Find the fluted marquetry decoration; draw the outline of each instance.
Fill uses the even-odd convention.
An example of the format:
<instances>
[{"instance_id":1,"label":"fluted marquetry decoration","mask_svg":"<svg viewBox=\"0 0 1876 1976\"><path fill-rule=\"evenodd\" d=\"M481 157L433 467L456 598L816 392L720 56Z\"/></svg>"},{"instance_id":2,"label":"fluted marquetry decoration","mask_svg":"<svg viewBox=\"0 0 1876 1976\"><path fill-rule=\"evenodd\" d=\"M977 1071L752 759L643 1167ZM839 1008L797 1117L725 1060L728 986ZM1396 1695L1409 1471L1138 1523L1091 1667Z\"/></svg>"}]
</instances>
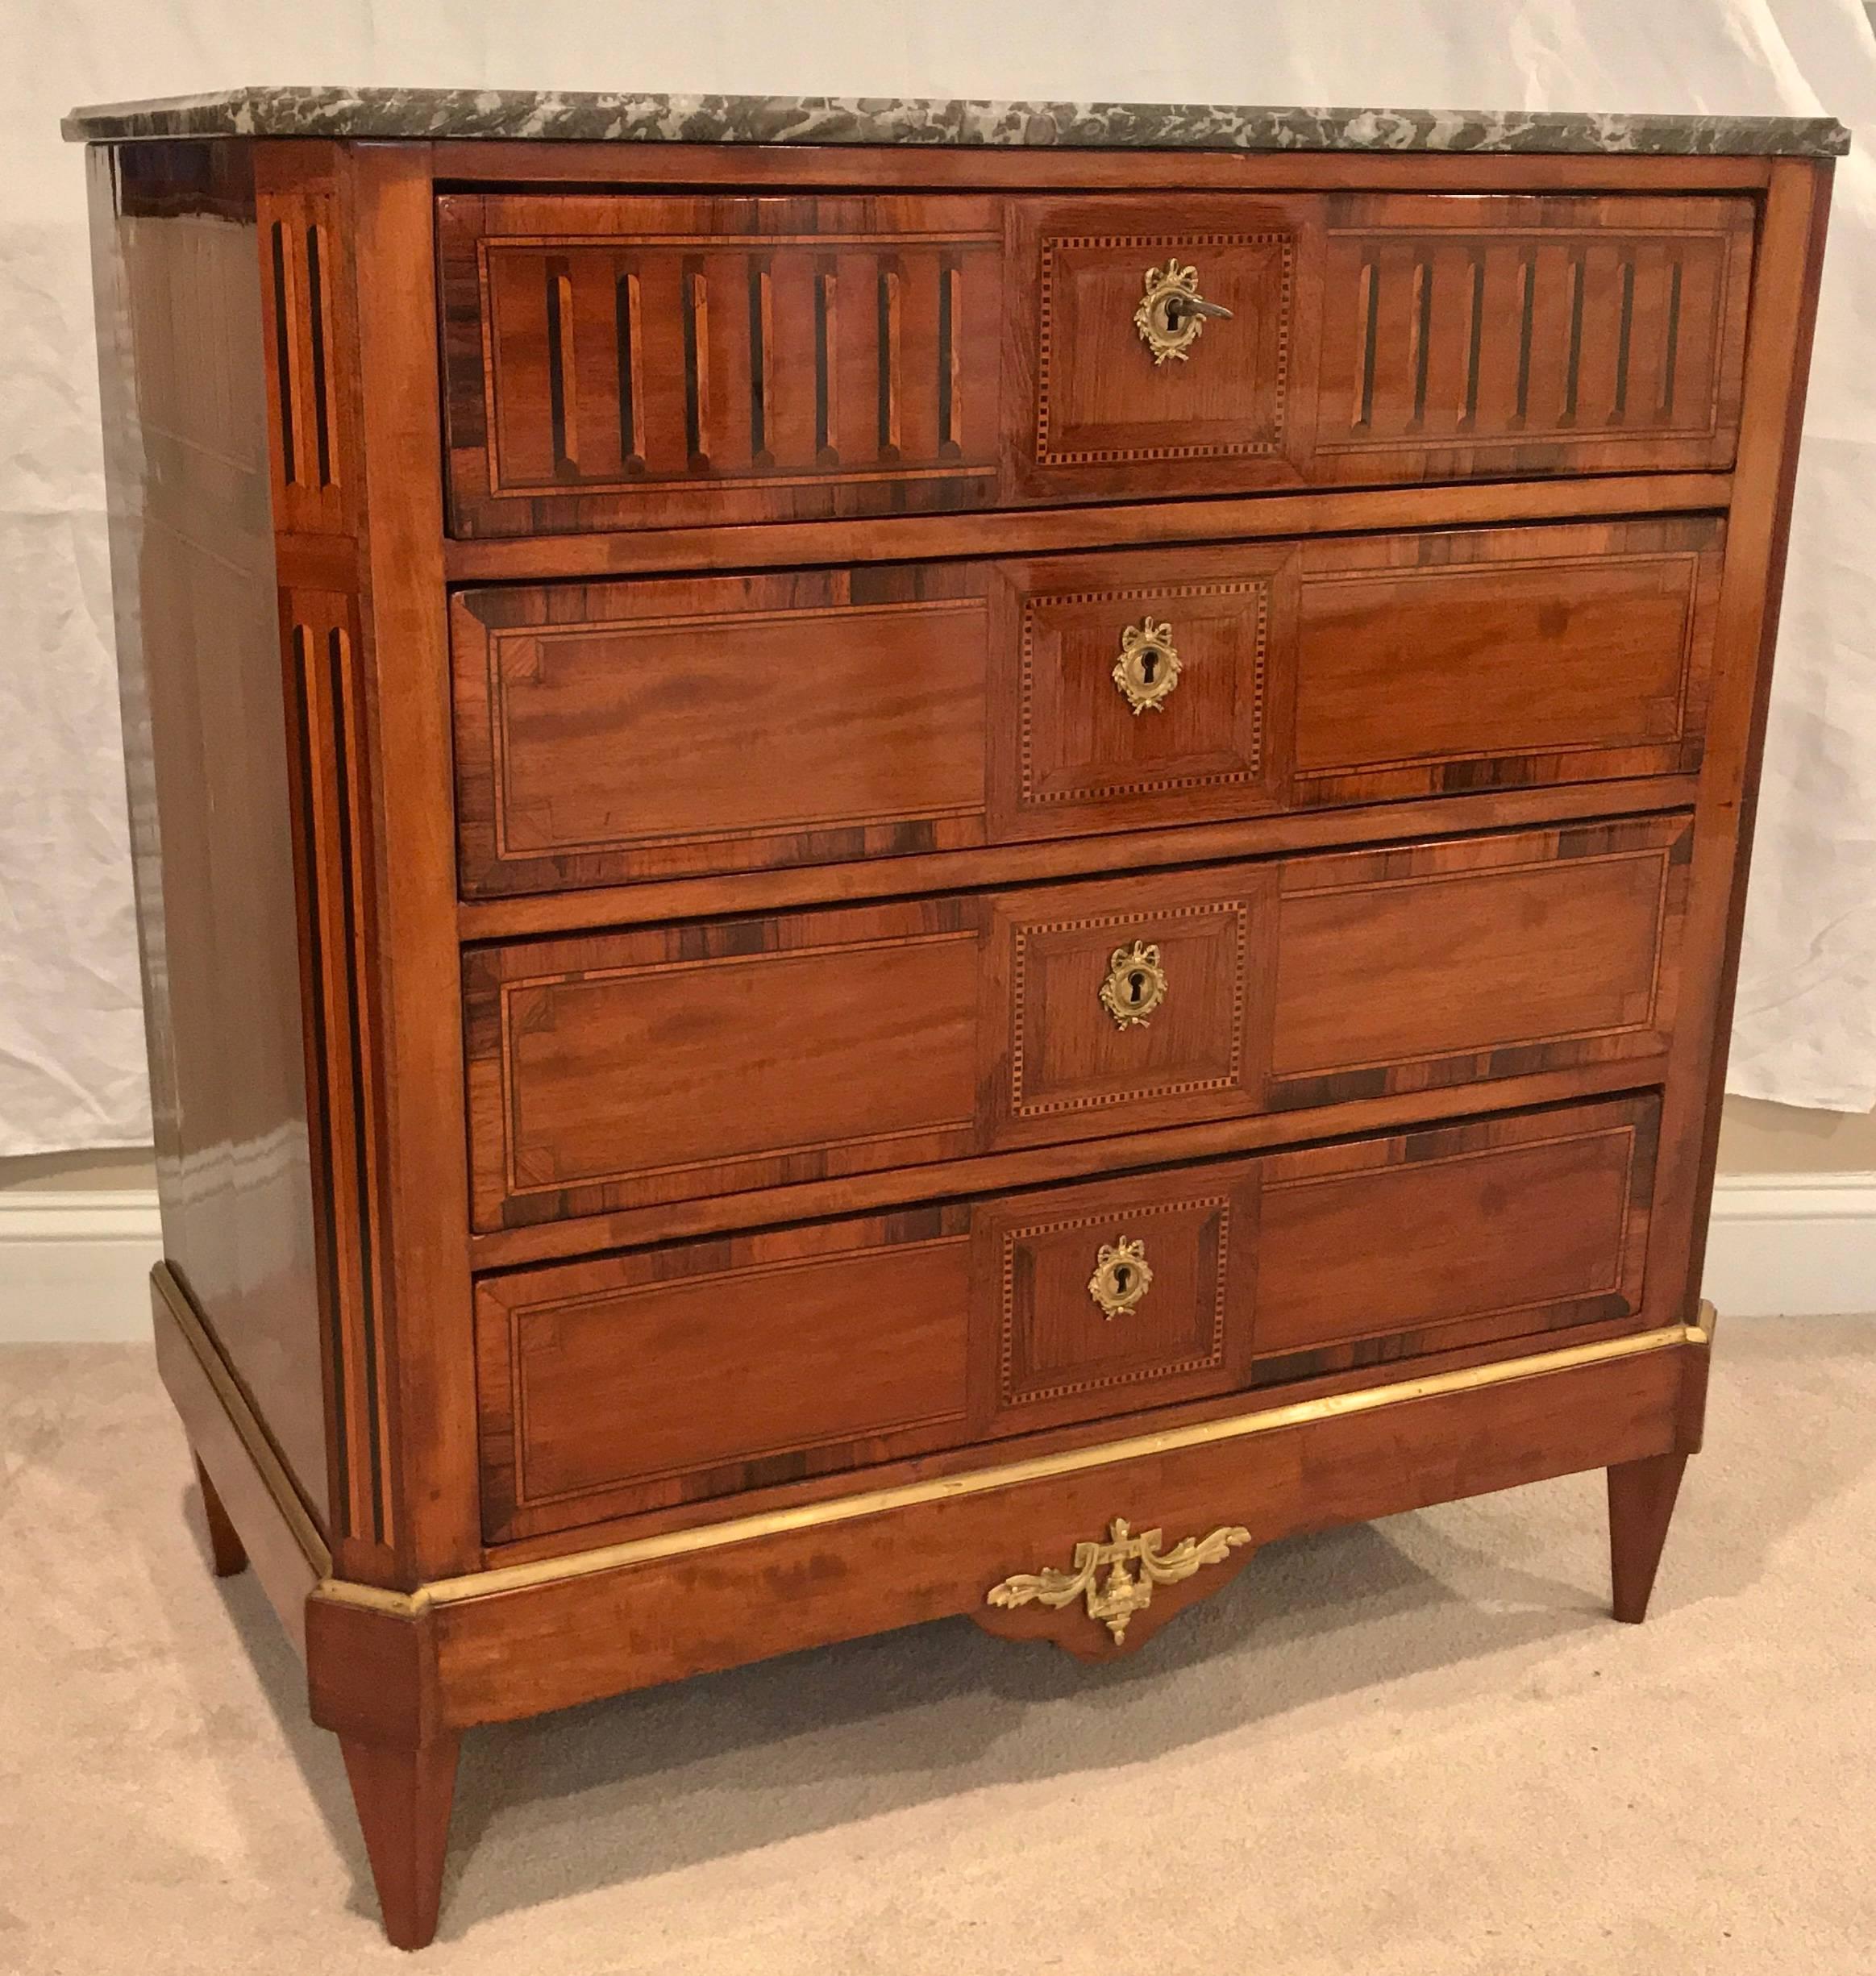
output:
<instances>
[{"instance_id":1,"label":"fluted marquetry decoration","mask_svg":"<svg viewBox=\"0 0 1876 1976\"><path fill-rule=\"evenodd\" d=\"M317 1181L313 1200L317 1268L333 1388L334 1466L341 1483L332 1512L335 1535L381 1545L393 1540L385 1318L389 1292L384 1181L372 1107L380 1074L366 971L374 928L368 880L376 827L364 765L368 758L364 695L358 665L355 601L344 595L295 590L288 593L289 782L295 804L302 905L310 930L305 1008L310 1033L308 1130Z\"/></svg>"},{"instance_id":2,"label":"fluted marquetry decoration","mask_svg":"<svg viewBox=\"0 0 1876 1976\"><path fill-rule=\"evenodd\" d=\"M262 292L268 359L269 419L273 442L275 521L280 528L310 534L342 533L351 526L349 367L352 329L348 281L335 240L339 237L336 193L326 181L303 177L298 182L268 188L260 199Z\"/></svg>"},{"instance_id":3,"label":"fluted marquetry decoration","mask_svg":"<svg viewBox=\"0 0 1876 1976\"><path fill-rule=\"evenodd\" d=\"M1089 1620L1106 1627L1116 1645L1123 1644L1132 1618L1150 1605L1155 1587L1178 1583L1194 1576L1204 1566L1225 1562L1233 1549L1250 1543L1249 1531L1242 1526L1220 1526L1202 1537L1186 1537L1168 1551L1162 1551L1163 1532L1157 1529L1134 1535L1126 1518L1115 1518L1107 1542L1085 1541L1076 1544L1071 1570L1046 1567L1038 1573L1017 1575L1001 1581L988 1592L987 1604L1010 1609L1034 1602L1057 1610L1082 1597Z\"/></svg>"},{"instance_id":4,"label":"fluted marquetry decoration","mask_svg":"<svg viewBox=\"0 0 1876 1976\"><path fill-rule=\"evenodd\" d=\"M1615 440L1712 434L1722 413L1727 319L1740 302L1750 243L1729 212L1713 206L1668 224L1612 225L1599 212L1591 225L1498 225L1476 231L1397 226L1329 233L1319 451L1521 443L1537 438Z\"/></svg>"},{"instance_id":5,"label":"fluted marquetry decoration","mask_svg":"<svg viewBox=\"0 0 1876 1976\"><path fill-rule=\"evenodd\" d=\"M981 476L993 471L997 437L992 277L1001 234L973 224L897 229L859 223L807 235L725 226L701 235L661 202L646 202L631 236L478 237L459 272L447 271L464 321L473 306L478 334L461 346L478 373L451 405L452 443L462 451L458 492L490 504L472 532L505 532L528 512L515 502L578 495L584 501L738 488L792 503L787 489L854 483L860 501L870 484ZM446 252L455 202L444 202Z\"/></svg>"}]
</instances>

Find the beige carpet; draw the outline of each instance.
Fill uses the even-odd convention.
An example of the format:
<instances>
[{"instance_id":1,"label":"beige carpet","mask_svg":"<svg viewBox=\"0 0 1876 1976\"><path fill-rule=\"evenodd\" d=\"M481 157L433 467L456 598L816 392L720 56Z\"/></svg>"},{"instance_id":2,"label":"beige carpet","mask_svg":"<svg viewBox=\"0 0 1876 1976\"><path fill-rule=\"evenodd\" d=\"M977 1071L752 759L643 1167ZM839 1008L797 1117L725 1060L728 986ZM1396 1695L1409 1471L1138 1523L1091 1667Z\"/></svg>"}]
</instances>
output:
<instances>
[{"instance_id":1,"label":"beige carpet","mask_svg":"<svg viewBox=\"0 0 1876 1976\"><path fill-rule=\"evenodd\" d=\"M440 1941L417 1966L444 1976L1030 1972L1531 1976L1563 1971L1858 1976L1876 1957L1876 1320L1736 1321L1721 1330L1707 1453L1692 1466L1648 1626L1607 1620L1600 1483L1587 1477L1275 1548L1129 1663L1092 1674L1050 1649L999 1645L961 1620L755 1667L468 1739ZM251 1576L214 1583L181 1437L141 1350L89 1346L0 1352L0 1970L27 1976L198 1976L410 1969L381 1938L335 1745L306 1723L297 1667Z\"/></svg>"}]
</instances>

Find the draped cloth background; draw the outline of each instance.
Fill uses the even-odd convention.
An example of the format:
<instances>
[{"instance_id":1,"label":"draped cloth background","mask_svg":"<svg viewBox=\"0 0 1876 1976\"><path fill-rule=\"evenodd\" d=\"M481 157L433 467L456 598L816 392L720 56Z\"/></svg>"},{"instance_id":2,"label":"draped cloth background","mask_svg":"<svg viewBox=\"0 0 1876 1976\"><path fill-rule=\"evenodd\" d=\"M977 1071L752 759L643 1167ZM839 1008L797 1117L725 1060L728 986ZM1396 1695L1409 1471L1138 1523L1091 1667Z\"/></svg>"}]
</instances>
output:
<instances>
[{"instance_id":1,"label":"draped cloth background","mask_svg":"<svg viewBox=\"0 0 1876 1976\"><path fill-rule=\"evenodd\" d=\"M10 46L8 114L0 133L0 1154L142 1142L150 1136L114 685L81 156L58 139L57 118L73 104L268 81L1427 106L1833 114L1853 128L1858 148L1841 167L1795 525L1730 1088L1802 1105L1866 1110L1876 1099L1876 406L1857 331L1876 320L1876 40L1857 0L1185 0L1166 8L1123 0L691 0L687 6L595 0L334 0L318 9L259 0L0 0L0 45Z\"/></svg>"}]
</instances>

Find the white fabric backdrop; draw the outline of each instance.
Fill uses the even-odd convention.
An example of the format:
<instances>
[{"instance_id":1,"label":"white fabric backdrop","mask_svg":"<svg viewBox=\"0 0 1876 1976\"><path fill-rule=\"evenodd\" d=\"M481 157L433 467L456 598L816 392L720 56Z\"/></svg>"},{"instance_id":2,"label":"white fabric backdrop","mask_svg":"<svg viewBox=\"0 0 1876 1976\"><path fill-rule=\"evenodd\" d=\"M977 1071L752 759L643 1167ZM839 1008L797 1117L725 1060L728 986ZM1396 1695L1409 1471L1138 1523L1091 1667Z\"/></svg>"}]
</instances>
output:
<instances>
[{"instance_id":1,"label":"white fabric backdrop","mask_svg":"<svg viewBox=\"0 0 1876 1976\"><path fill-rule=\"evenodd\" d=\"M1299 103L1833 114L1856 129L1859 148L1841 168L1793 552L1732 1088L1797 1104L1861 1110L1876 1104L1876 425L1856 331L1876 316L1876 43L1857 0L1200 0L1156 9L1138 0L331 0L318 8L268 0L0 0L0 46L12 49L0 148L0 1154L144 1142L149 1134L114 693L81 156L58 140L57 118L71 104L268 81Z\"/></svg>"}]
</instances>

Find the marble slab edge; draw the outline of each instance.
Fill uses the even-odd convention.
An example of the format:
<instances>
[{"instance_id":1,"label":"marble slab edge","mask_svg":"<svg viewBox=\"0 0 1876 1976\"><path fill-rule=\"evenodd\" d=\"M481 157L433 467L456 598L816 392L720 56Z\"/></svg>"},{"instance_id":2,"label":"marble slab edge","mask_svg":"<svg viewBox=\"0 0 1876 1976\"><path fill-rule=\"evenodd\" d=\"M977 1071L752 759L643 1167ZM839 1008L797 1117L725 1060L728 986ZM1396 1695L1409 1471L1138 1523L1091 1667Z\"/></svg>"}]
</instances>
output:
<instances>
[{"instance_id":1,"label":"marble slab edge","mask_svg":"<svg viewBox=\"0 0 1876 1976\"><path fill-rule=\"evenodd\" d=\"M877 144L1336 152L1390 152L1832 156L1848 151L1849 134L1834 119L1819 118L1057 102L316 87L250 87L214 94L74 109L61 124L68 140L106 142L233 136L683 143L724 144Z\"/></svg>"}]
</instances>

